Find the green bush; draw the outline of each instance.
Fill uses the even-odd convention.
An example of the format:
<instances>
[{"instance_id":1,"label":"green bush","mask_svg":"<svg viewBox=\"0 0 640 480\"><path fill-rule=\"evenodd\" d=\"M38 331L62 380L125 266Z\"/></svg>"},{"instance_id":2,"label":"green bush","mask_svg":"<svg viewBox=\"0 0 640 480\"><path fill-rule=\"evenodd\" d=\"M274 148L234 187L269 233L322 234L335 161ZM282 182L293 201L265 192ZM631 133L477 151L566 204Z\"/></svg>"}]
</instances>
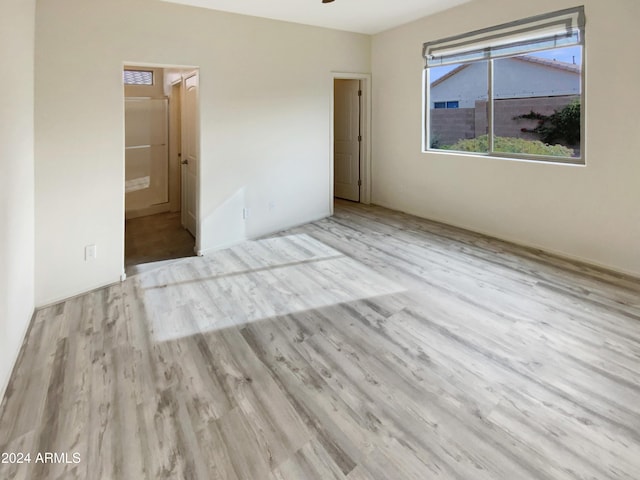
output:
<instances>
[{"instance_id":1,"label":"green bush","mask_svg":"<svg viewBox=\"0 0 640 480\"><path fill-rule=\"evenodd\" d=\"M581 109L579 98L572 102L560 110L555 110L553 114L549 115L545 115L532 111L528 114L518 116L513 119L517 119L521 118L525 119L538 120L538 125L533 129L523 129L523 131L538 134L543 142L550 144L562 141L570 145L578 145L580 141Z\"/></svg>"},{"instance_id":2,"label":"green bush","mask_svg":"<svg viewBox=\"0 0 640 480\"><path fill-rule=\"evenodd\" d=\"M430 148L433 149L437 149L441 148L441 142L440 137L437 133L433 133L431 134L430 143Z\"/></svg>"},{"instance_id":3,"label":"green bush","mask_svg":"<svg viewBox=\"0 0 640 480\"><path fill-rule=\"evenodd\" d=\"M501 153L518 153L534 155L556 156L563 157L570 157L574 154L573 150L561 145L549 145L537 140L529 140L517 138L505 137L494 137L494 151ZM488 152L488 136L484 135L473 139L467 139L461 140L452 145L439 147L442 149L470 152L484 153Z\"/></svg>"}]
</instances>

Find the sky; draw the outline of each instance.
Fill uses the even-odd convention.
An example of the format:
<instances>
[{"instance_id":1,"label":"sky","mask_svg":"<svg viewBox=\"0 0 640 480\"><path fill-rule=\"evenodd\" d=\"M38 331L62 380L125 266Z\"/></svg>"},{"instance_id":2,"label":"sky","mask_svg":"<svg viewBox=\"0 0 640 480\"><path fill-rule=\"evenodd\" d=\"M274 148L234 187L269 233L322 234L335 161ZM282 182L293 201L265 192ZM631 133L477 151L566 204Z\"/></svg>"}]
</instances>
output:
<instances>
[{"instance_id":1,"label":"sky","mask_svg":"<svg viewBox=\"0 0 640 480\"><path fill-rule=\"evenodd\" d=\"M550 59L570 63L582 64L581 47L577 46L569 47L558 49L549 50L532 53L530 56L541 58ZM459 66L461 64L454 64L441 67L434 67L430 69L430 79L432 83Z\"/></svg>"}]
</instances>

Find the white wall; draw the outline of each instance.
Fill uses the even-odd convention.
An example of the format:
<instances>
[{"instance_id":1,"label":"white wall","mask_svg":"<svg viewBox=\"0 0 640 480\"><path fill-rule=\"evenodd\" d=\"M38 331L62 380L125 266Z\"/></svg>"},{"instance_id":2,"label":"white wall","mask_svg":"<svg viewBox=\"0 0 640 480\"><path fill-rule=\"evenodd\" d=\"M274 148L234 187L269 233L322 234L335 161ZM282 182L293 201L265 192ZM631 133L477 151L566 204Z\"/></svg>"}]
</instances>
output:
<instances>
[{"instance_id":1,"label":"white wall","mask_svg":"<svg viewBox=\"0 0 640 480\"><path fill-rule=\"evenodd\" d=\"M34 22L35 0L6 0L0 8L0 62L4 67L0 76L0 329L0 400L4 395L5 389L33 311L34 301L34 167L33 139L34 81Z\"/></svg>"},{"instance_id":2,"label":"white wall","mask_svg":"<svg viewBox=\"0 0 640 480\"><path fill-rule=\"evenodd\" d=\"M370 37L147 0L58 0L38 2L36 37L36 304L41 305L118 280L122 270L123 246L123 120L121 73L123 63L200 66L201 112L201 249L205 250L329 215L331 71L370 72ZM84 245L97 244L98 259L92 262L84 262ZM250 208L250 219L242 221L242 207ZM269 202L275 202L275 209L269 211Z\"/></svg>"},{"instance_id":3,"label":"white wall","mask_svg":"<svg viewBox=\"0 0 640 480\"><path fill-rule=\"evenodd\" d=\"M422 46L424 42L574 6L575 2L567 0L540 0L536 2L515 2L511 0L483 0L462 6L377 35L373 39L372 48L374 131L373 202L379 204L580 259L640 276L640 166L637 137L640 130L640 63L636 61L640 34L636 24L640 14L640 3L635 0L583 0L587 18L586 43L586 166L582 167L503 160L453 154L421 153Z\"/></svg>"}]
</instances>

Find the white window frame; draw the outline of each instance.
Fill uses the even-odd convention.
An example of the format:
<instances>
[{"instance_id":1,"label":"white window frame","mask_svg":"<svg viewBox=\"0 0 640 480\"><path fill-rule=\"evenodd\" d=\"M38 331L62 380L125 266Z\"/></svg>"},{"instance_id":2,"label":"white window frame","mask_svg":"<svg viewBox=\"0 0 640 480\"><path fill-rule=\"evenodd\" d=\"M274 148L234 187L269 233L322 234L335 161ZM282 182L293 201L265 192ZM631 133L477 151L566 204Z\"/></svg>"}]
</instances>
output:
<instances>
[{"instance_id":1,"label":"white window frame","mask_svg":"<svg viewBox=\"0 0 640 480\"><path fill-rule=\"evenodd\" d=\"M423 75L423 153L458 154L488 157L582 165L586 164L585 148L585 53L584 28L585 24L584 7L580 6L504 24L425 43L422 50L425 63ZM519 51L523 45L531 51L541 51L555 49L570 45L582 47L580 102L581 113L580 130L580 157L565 157L498 152L494 150L494 101L493 88L494 60L514 57L524 54ZM431 148L431 91L430 69L439 65L432 62L443 61L442 62L467 64L478 61L486 61L488 65L488 95L487 102L488 142L489 152L467 152ZM554 35L561 40L557 43L553 41ZM553 34L560 28L563 34ZM562 40L575 43L562 44ZM580 38L576 43L575 38Z\"/></svg>"}]
</instances>

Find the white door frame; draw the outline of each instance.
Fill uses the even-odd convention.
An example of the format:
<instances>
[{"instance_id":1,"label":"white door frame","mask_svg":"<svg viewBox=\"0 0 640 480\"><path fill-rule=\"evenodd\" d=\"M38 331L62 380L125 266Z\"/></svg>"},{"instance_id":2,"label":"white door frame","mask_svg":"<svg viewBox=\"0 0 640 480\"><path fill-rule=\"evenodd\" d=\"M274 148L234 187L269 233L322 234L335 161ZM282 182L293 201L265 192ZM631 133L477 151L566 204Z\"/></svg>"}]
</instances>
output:
<instances>
[{"instance_id":1,"label":"white door frame","mask_svg":"<svg viewBox=\"0 0 640 480\"><path fill-rule=\"evenodd\" d=\"M198 255L202 254L200 245L201 237L200 201L201 179L201 137L200 133L201 127L201 118L200 114L201 98L199 91L197 101L198 102L196 115L197 117L196 123L198 131L198 142L197 146L199 154L199 160L196 172L197 177L196 182L196 196L195 200L196 218L196 234L194 251ZM184 74L196 72L200 80L200 67L189 65L162 64L134 61L123 61L120 70L120 75L122 79L122 71L128 66L165 69L173 69L182 70ZM125 171L126 167L125 163L124 134L124 117L125 91L123 84L122 95L122 115L123 135L122 164L123 168L122 173L122 224L124 228L126 218L125 205ZM122 234L122 268L121 281L126 280L125 265L125 234L123 227ZM171 88L174 82L169 82L165 79L163 88ZM183 207L181 198L181 211Z\"/></svg>"},{"instance_id":2,"label":"white door frame","mask_svg":"<svg viewBox=\"0 0 640 480\"><path fill-rule=\"evenodd\" d=\"M182 80L178 79L170 82L169 88L171 93L169 96L170 100L169 105L170 114L169 129L169 144L170 166L173 170L173 178L169 176L173 184L170 183L170 212L182 211L182 167L181 163L182 109ZM172 199L172 191L174 196Z\"/></svg>"},{"instance_id":3,"label":"white door frame","mask_svg":"<svg viewBox=\"0 0 640 480\"><path fill-rule=\"evenodd\" d=\"M196 131L192 133L196 135L196 154L197 160L195 170L196 182L196 191L193 193L195 197L195 233L196 241L194 251L197 255L201 255L201 250L198 240L200 236L199 208L200 180L200 163L201 159L200 138L200 126L199 122L200 114L200 93L199 70L184 71L181 76L181 152L183 153L185 149L184 134L185 123L184 119L186 114L193 113L196 118ZM181 220L182 224L186 229L187 217L188 214L185 207L188 203L186 186L188 181L185 171L189 169L181 164ZM196 90L197 94L196 112L187 112L186 109L187 102L185 101L187 92L186 83L188 79L196 76L197 86ZM184 155L181 155L181 163L186 160Z\"/></svg>"},{"instance_id":4,"label":"white door frame","mask_svg":"<svg viewBox=\"0 0 640 480\"><path fill-rule=\"evenodd\" d=\"M361 105L361 122L360 127L362 136L360 160L361 164L361 176L362 184L360 192L360 203L366 204L370 204L371 200L371 74L359 73L331 72L330 139L330 187L329 192L330 214L333 215L334 211L334 119L335 79L352 79L361 81L362 94Z\"/></svg>"}]
</instances>

